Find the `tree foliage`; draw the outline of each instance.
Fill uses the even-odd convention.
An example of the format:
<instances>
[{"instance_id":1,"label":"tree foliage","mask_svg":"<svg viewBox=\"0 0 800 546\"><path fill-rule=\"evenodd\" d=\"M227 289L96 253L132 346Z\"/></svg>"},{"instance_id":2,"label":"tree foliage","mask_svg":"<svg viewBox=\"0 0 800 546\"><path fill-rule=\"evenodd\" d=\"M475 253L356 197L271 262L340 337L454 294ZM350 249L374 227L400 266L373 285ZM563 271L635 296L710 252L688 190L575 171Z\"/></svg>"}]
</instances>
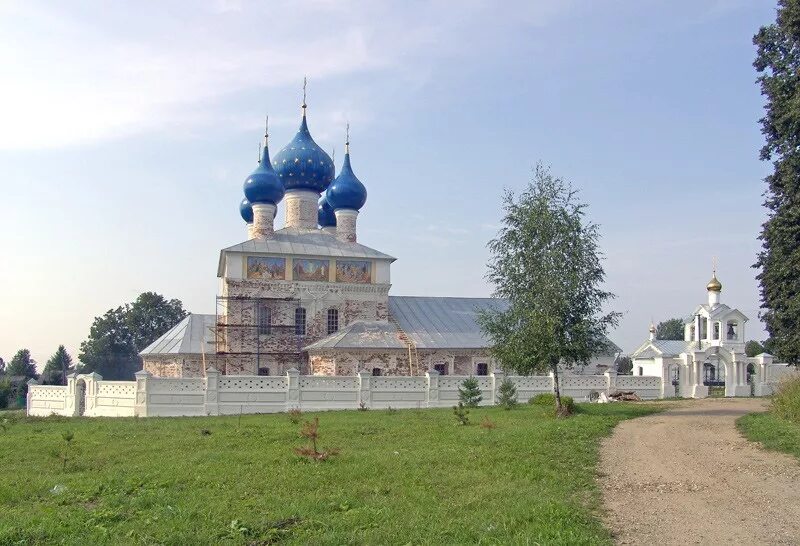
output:
<instances>
[{"instance_id":1,"label":"tree foliage","mask_svg":"<svg viewBox=\"0 0 800 546\"><path fill-rule=\"evenodd\" d=\"M488 243L491 255L487 277L494 286L494 296L507 299L510 304L506 310L483 311L478 318L481 327L491 340L493 356L501 362L503 368L524 374L552 372L555 377L557 410L562 408L558 377L558 368L588 363L593 355L607 349L606 331L618 322L619 312L603 312L603 307L615 296L601 288L605 277L601 262L598 226L585 218L585 206L568 183L552 175L548 169L537 164L533 178L525 191L518 196L507 190L504 198L504 216L498 236Z\"/></svg>"},{"instance_id":2,"label":"tree foliage","mask_svg":"<svg viewBox=\"0 0 800 546\"><path fill-rule=\"evenodd\" d=\"M615 365L617 373L626 375L632 373L633 367L633 362L630 356L624 355L618 357L615 361Z\"/></svg>"},{"instance_id":3,"label":"tree foliage","mask_svg":"<svg viewBox=\"0 0 800 546\"><path fill-rule=\"evenodd\" d=\"M748 340L745 345L745 352L747 357L754 357L765 352L765 349L763 345L757 341L753 340Z\"/></svg>"},{"instance_id":4,"label":"tree foliage","mask_svg":"<svg viewBox=\"0 0 800 546\"><path fill-rule=\"evenodd\" d=\"M27 379L39 377L36 370L36 362L31 357L29 349L20 349L14 356L8 365L6 371L8 376L22 376Z\"/></svg>"},{"instance_id":5,"label":"tree foliage","mask_svg":"<svg viewBox=\"0 0 800 546\"><path fill-rule=\"evenodd\" d=\"M518 400L517 390L514 382L507 378L504 378L501 383L498 389L498 405L502 407L506 410L510 410L517 406Z\"/></svg>"},{"instance_id":6,"label":"tree foliage","mask_svg":"<svg viewBox=\"0 0 800 546\"><path fill-rule=\"evenodd\" d=\"M672 318L658 323L656 327L656 339L661 340L684 340L684 324L682 318Z\"/></svg>"},{"instance_id":7,"label":"tree foliage","mask_svg":"<svg viewBox=\"0 0 800 546\"><path fill-rule=\"evenodd\" d=\"M103 316L94 318L88 339L81 344L79 357L82 372L96 372L108 379L132 379L135 372L141 368L141 360L138 353L162 335L186 316L181 301L176 299L167 300L161 295L151 292L142 293L133 303L108 310Z\"/></svg>"},{"instance_id":8,"label":"tree foliage","mask_svg":"<svg viewBox=\"0 0 800 546\"><path fill-rule=\"evenodd\" d=\"M60 385L66 385L66 378L68 371L72 366L72 358L65 349L64 345L60 345L57 350L50 358L46 364L41 376L43 384Z\"/></svg>"},{"instance_id":9,"label":"tree foliage","mask_svg":"<svg viewBox=\"0 0 800 546\"><path fill-rule=\"evenodd\" d=\"M764 204L769 213L759 237L763 245L754 266L760 270L757 276L760 283L761 314L774 346L772 350L780 360L796 364L800 363L800 289L800 0L779 0L776 22L759 30L753 40L758 49L754 65L759 74L758 81L766 101L764 117L759 121L766 141L760 152L760 159L773 162L773 172L765 178L767 185Z\"/></svg>"}]
</instances>

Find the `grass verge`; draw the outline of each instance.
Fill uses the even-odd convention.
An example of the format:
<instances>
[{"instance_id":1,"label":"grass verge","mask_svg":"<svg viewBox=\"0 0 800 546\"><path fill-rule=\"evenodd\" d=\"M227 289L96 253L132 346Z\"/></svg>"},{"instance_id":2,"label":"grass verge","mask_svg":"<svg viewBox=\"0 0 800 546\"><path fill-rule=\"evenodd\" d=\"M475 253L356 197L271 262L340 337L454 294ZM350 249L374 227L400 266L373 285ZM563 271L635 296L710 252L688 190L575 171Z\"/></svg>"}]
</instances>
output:
<instances>
[{"instance_id":1,"label":"grass verge","mask_svg":"<svg viewBox=\"0 0 800 546\"><path fill-rule=\"evenodd\" d=\"M4 477L0 482L0 544L151 544L269 544L278 542L302 544L510 543L585 544L612 543L596 514L600 497L595 481L599 442L619 421L658 411L654 406L619 403L581 406L578 414L568 419L554 419L551 408L524 405L511 412L489 407L470 411L471 426L456 426L451 410L358 411L303 414L303 421L319 416L319 444L324 448L338 448L341 454L325 462L310 462L293 455L293 448L305 444L298 434L301 425L291 423L285 414L173 419L44 418L11 417L0 431L0 458ZM491 430L477 425L486 415L497 426ZM68 459L65 471L61 461L66 448ZM67 448L64 434L74 433Z\"/></svg>"},{"instance_id":2,"label":"grass verge","mask_svg":"<svg viewBox=\"0 0 800 546\"><path fill-rule=\"evenodd\" d=\"M800 424L777 416L772 413L752 413L744 416L737 420L737 426L747 439L753 441L761 443L765 448L791 454L800 459Z\"/></svg>"}]
</instances>

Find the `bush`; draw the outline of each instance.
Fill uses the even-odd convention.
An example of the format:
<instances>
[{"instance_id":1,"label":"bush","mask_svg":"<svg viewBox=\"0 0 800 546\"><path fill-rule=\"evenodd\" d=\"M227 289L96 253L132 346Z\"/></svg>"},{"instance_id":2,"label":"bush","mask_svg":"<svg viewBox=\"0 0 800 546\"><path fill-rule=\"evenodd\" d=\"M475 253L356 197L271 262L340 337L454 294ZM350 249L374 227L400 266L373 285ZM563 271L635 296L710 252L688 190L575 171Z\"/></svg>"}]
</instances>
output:
<instances>
[{"instance_id":1,"label":"bush","mask_svg":"<svg viewBox=\"0 0 800 546\"><path fill-rule=\"evenodd\" d=\"M555 395L552 393L540 393L529 399L528 403L532 405L553 406L555 405Z\"/></svg>"},{"instance_id":2,"label":"bush","mask_svg":"<svg viewBox=\"0 0 800 546\"><path fill-rule=\"evenodd\" d=\"M556 402L555 393L541 393L529 399L529 404L533 405L548 406L554 407ZM569 396L561 395L562 409L562 415L568 415L574 412L575 407L574 399Z\"/></svg>"},{"instance_id":3,"label":"bush","mask_svg":"<svg viewBox=\"0 0 800 546\"><path fill-rule=\"evenodd\" d=\"M464 426L469 425L469 416L468 418L469 411L464 405L463 403L459 401L458 405L453 407L453 412L458 424Z\"/></svg>"},{"instance_id":4,"label":"bush","mask_svg":"<svg viewBox=\"0 0 800 546\"><path fill-rule=\"evenodd\" d=\"M471 408L477 407L482 400L482 396L479 384L477 379L471 376L469 378L464 380L458 390L459 398L460 402L466 407Z\"/></svg>"},{"instance_id":5,"label":"bush","mask_svg":"<svg viewBox=\"0 0 800 546\"><path fill-rule=\"evenodd\" d=\"M510 410L517 405L517 393L516 388L513 382L507 378L504 378L499 387L498 392L498 404L506 410Z\"/></svg>"},{"instance_id":6,"label":"bush","mask_svg":"<svg viewBox=\"0 0 800 546\"><path fill-rule=\"evenodd\" d=\"M800 423L800 377L792 377L781 381L776 392L773 397L772 402L772 412L777 416L789 420Z\"/></svg>"}]
</instances>

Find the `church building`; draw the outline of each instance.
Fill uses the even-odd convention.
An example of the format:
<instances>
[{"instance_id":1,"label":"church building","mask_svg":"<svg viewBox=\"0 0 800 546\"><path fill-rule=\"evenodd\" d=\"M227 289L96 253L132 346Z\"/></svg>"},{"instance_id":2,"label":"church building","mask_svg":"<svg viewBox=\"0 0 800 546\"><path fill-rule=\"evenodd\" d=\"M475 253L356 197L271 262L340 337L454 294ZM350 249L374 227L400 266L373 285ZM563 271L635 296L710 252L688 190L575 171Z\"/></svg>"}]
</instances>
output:
<instances>
[{"instance_id":1,"label":"church building","mask_svg":"<svg viewBox=\"0 0 800 546\"><path fill-rule=\"evenodd\" d=\"M420 375L434 370L444 375L487 375L495 368L489 353L490 344L475 321L481 309L502 309L507 302L493 298L427 297L390 296L392 256L359 243L357 220L367 200L367 190L353 170L348 132L342 168L337 176L332 158L313 140L308 125L304 98L299 131L292 141L271 158L266 131L259 164L244 182L244 198L239 209L247 227L247 241L221 249L217 272L220 282L215 315L192 314L141 352L145 370L158 377L199 377L212 367L224 374L257 375L281 375L293 368L307 375L352 375L364 371L377 375ZM599 373L612 368L617 348L611 344L607 353L599 355L582 372ZM285 206L285 226L275 230L274 221L279 203Z\"/></svg>"},{"instance_id":2,"label":"church building","mask_svg":"<svg viewBox=\"0 0 800 546\"><path fill-rule=\"evenodd\" d=\"M708 296L707 303L698 305L684 320L684 340L656 340L656 328L651 323L649 339L632 353L633 374L655 376L670 379L673 386L677 386L680 396L699 398L707 396L709 386L725 386L727 396L749 396L748 373L748 360L745 354L745 324L749 319L740 311L720 302L722 285L714 273L706 287ZM674 396L676 392L664 392L663 396ZM665 388L669 388L670 381L664 381Z\"/></svg>"}]
</instances>

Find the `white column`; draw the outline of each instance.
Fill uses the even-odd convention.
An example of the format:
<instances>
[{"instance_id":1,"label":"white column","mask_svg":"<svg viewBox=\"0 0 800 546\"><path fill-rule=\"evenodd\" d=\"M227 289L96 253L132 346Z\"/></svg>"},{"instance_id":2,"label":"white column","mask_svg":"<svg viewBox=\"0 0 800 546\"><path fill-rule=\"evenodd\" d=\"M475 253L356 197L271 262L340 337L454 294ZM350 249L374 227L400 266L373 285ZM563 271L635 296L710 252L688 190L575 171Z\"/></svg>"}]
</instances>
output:
<instances>
[{"instance_id":1,"label":"white column","mask_svg":"<svg viewBox=\"0 0 800 546\"><path fill-rule=\"evenodd\" d=\"M293 368L286 371L287 395L287 402L286 407L287 411L294 409L301 409L301 407L299 377L300 374L298 369Z\"/></svg>"},{"instance_id":2,"label":"white column","mask_svg":"<svg viewBox=\"0 0 800 546\"><path fill-rule=\"evenodd\" d=\"M492 381L492 396L491 405L496 405L499 397L498 392L501 384L505 377L505 373L501 370L496 370L491 373Z\"/></svg>"},{"instance_id":3,"label":"white column","mask_svg":"<svg viewBox=\"0 0 800 546\"><path fill-rule=\"evenodd\" d=\"M284 199L286 206L286 212L285 227L316 230L318 218L318 206L319 194L310 190L290 190L285 193Z\"/></svg>"},{"instance_id":4,"label":"white column","mask_svg":"<svg viewBox=\"0 0 800 546\"><path fill-rule=\"evenodd\" d=\"M426 372L427 383L426 400L428 407L439 407L439 390L438 386L439 374L435 369L430 371Z\"/></svg>"},{"instance_id":5,"label":"white column","mask_svg":"<svg viewBox=\"0 0 800 546\"><path fill-rule=\"evenodd\" d=\"M359 381L359 402L363 404L368 408L372 408L371 391L371 374L365 371L361 371L357 373Z\"/></svg>"},{"instance_id":6,"label":"white column","mask_svg":"<svg viewBox=\"0 0 800 546\"><path fill-rule=\"evenodd\" d=\"M254 218L252 230L253 238L262 239L271 237L274 232L274 219L276 212L276 206L273 204L256 203L252 205Z\"/></svg>"},{"instance_id":7,"label":"white column","mask_svg":"<svg viewBox=\"0 0 800 546\"><path fill-rule=\"evenodd\" d=\"M336 237L341 241L349 243L357 243L357 221L358 211L351 209L336 209L335 214L337 223L336 230Z\"/></svg>"},{"instance_id":8,"label":"white column","mask_svg":"<svg viewBox=\"0 0 800 546\"><path fill-rule=\"evenodd\" d=\"M211 367L206 370L205 385L205 404L206 414L211 415L219 415L219 378L220 372Z\"/></svg>"},{"instance_id":9,"label":"white column","mask_svg":"<svg viewBox=\"0 0 800 546\"><path fill-rule=\"evenodd\" d=\"M141 370L135 373L136 390L134 406L134 415L137 417L148 417L148 384L151 374L145 370Z\"/></svg>"}]
</instances>

